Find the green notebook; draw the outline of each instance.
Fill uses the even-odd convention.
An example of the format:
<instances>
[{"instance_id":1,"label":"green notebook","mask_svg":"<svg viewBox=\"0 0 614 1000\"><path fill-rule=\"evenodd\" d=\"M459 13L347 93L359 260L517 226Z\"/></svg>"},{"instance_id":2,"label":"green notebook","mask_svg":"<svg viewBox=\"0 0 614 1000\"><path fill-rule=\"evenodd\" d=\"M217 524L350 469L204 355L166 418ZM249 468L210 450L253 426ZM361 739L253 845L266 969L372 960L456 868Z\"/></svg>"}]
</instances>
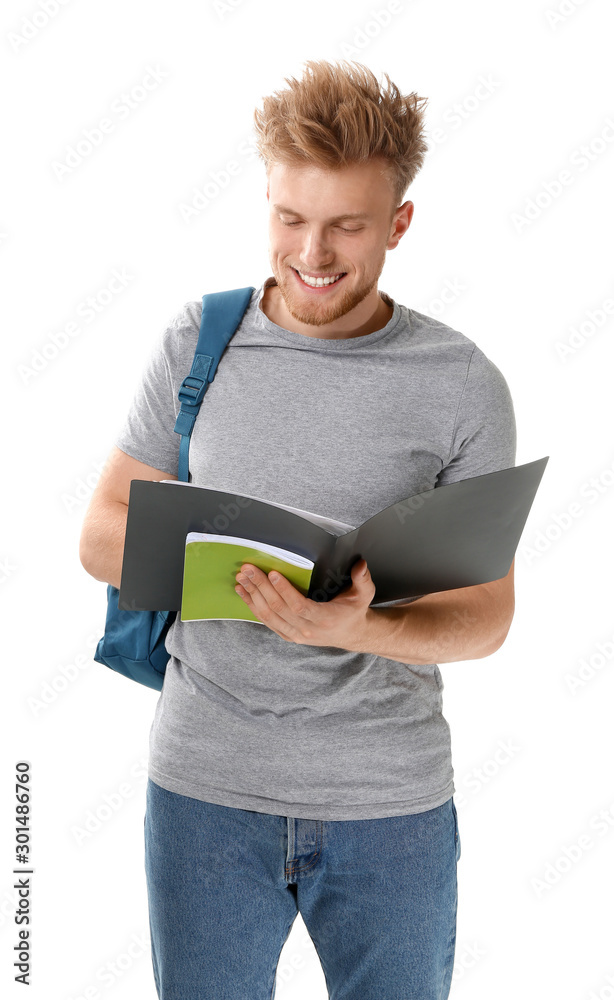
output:
<instances>
[{"instance_id":1,"label":"green notebook","mask_svg":"<svg viewBox=\"0 0 614 1000\"><path fill-rule=\"evenodd\" d=\"M238 619L252 621L262 624L235 590L237 574L244 563L250 563L267 573L276 569L307 597L314 566L314 562L294 552L268 544L234 536L202 532L188 532L186 539L180 620L187 621L214 619Z\"/></svg>"}]
</instances>

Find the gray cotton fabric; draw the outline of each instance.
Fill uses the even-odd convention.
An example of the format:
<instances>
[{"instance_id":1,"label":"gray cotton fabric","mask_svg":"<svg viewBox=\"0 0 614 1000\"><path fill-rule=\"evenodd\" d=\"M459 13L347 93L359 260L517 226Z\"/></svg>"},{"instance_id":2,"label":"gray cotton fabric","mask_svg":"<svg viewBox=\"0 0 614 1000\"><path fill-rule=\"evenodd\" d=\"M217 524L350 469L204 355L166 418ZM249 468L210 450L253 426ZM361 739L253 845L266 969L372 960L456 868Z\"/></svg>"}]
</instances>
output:
<instances>
[{"instance_id":1,"label":"gray cotton fabric","mask_svg":"<svg viewBox=\"0 0 614 1000\"><path fill-rule=\"evenodd\" d=\"M362 337L329 340L288 331L268 319L259 306L270 277L254 293L242 321L224 353L196 420L190 450L190 470L193 483L282 503L356 526L392 503L429 489L515 465L516 431L512 398L502 373L469 338L449 326L381 295L395 309L386 327ZM455 793L449 726L442 713L442 677L437 664L410 665L380 656L287 642L262 623L231 620L181 622L177 616L166 641L171 656L150 731L149 777L165 789L216 804L298 818L329 820L370 819L422 812L443 804ZM167 474L177 475L180 436L174 433L180 382L189 373L199 330L202 300L186 302L155 342L115 445L125 453Z\"/></svg>"}]
</instances>

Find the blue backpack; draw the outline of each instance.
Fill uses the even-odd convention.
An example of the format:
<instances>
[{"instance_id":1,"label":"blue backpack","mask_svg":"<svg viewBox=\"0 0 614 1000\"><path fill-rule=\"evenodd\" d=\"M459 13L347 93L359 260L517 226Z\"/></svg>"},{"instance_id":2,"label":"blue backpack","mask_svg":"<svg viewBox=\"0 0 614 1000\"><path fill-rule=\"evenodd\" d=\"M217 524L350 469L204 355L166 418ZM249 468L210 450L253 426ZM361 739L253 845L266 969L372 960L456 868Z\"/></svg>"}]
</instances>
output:
<instances>
[{"instance_id":1,"label":"blue backpack","mask_svg":"<svg viewBox=\"0 0 614 1000\"><path fill-rule=\"evenodd\" d=\"M104 635L97 644L94 660L137 682L159 691L162 689L167 664L170 658L165 645L167 634L176 617L176 611L123 610L118 607L119 589L109 584L107 588L107 610ZM190 373L182 382L178 395L181 405L174 429L181 436L179 455L178 480L189 482L189 454L190 438L195 420L209 383L213 381L220 358L242 319L255 288L245 287L238 289L202 295L203 306L198 340Z\"/></svg>"}]
</instances>

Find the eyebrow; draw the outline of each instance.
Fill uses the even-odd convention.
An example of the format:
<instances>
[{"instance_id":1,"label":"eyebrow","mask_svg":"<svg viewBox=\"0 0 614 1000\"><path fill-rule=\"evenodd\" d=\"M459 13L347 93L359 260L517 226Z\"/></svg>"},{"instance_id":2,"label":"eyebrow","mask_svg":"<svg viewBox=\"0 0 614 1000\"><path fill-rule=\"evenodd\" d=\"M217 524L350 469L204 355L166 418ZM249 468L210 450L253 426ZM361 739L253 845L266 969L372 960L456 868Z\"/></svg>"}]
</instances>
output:
<instances>
[{"instance_id":1,"label":"eyebrow","mask_svg":"<svg viewBox=\"0 0 614 1000\"><path fill-rule=\"evenodd\" d=\"M345 213L334 217L328 221L334 222L349 219L367 219L371 217L368 212L356 212L354 213ZM282 213L294 215L299 215L301 214L292 209L278 204L274 204L273 208Z\"/></svg>"}]
</instances>

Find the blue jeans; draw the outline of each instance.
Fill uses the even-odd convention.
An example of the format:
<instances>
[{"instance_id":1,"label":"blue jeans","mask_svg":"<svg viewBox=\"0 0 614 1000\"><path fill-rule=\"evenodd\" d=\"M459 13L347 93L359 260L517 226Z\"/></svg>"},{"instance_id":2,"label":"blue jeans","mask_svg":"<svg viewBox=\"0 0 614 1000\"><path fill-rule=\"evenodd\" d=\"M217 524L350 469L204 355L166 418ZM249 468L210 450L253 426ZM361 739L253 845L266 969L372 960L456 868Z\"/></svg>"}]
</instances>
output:
<instances>
[{"instance_id":1,"label":"blue jeans","mask_svg":"<svg viewBox=\"0 0 614 1000\"><path fill-rule=\"evenodd\" d=\"M299 911L322 964L330 1000L445 1000L449 994L455 950L457 901L457 865L461 846L453 797L440 806L421 813L378 819L338 821L299 819L212 804L166 790L148 778L144 827L145 859L154 979L160 1000L273 1000L278 959Z\"/></svg>"}]
</instances>

